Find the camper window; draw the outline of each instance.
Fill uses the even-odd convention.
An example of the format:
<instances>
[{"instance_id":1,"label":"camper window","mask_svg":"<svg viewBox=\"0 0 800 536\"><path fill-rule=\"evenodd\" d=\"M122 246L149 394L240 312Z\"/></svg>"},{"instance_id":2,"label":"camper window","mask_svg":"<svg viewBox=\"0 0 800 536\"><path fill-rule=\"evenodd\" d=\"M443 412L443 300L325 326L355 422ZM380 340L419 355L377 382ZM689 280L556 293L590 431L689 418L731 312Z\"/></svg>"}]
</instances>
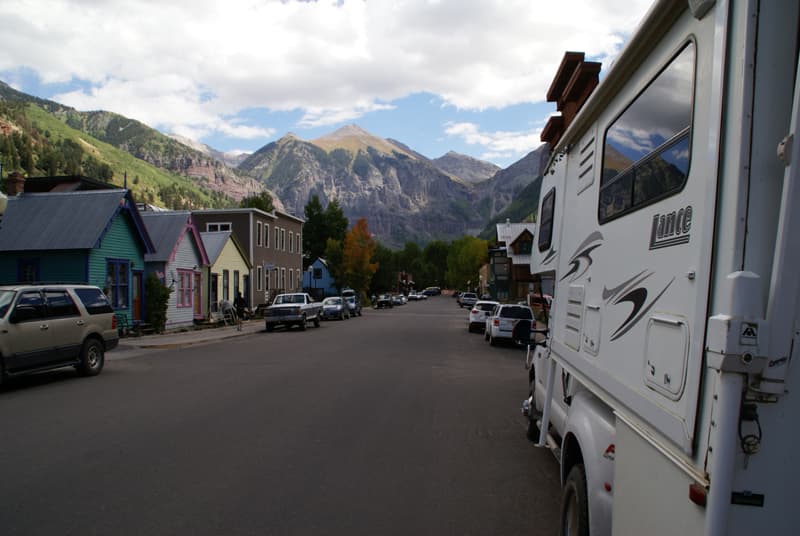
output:
<instances>
[{"instance_id":1,"label":"camper window","mask_svg":"<svg viewBox=\"0 0 800 536\"><path fill-rule=\"evenodd\" d=\"M541 212L539 220L539 225L538 248L540 252L545 251L551 247L553 229L553 225L555 201L555 188L552 188L545 196L542 202Z\"/></svg>"},{"instance_id":2,"label":"camper window","mask_svg":"<svg viewBox=\"0 0 800 536\"><path fill-rule=\"evenodd\" d=\"M690 158L690 141L692 114L695 53L694 43L689 43L682 50L606 130L598 212L599 222L603 223L643 207L683 189L688 173Z\"/></svg>"}]
</instances>

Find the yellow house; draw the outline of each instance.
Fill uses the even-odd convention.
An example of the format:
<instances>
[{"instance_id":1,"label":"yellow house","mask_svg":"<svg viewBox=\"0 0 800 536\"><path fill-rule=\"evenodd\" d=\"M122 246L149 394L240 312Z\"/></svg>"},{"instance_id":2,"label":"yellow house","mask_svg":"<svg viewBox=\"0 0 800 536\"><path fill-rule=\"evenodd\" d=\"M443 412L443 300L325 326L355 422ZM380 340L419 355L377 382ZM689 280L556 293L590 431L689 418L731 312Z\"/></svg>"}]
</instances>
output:
<instances>
[{"instance_id":1,"label":"yellow house","mask_svg":"<svg viewBox=\"0 0 800 536\"><path fill-rule=\"evenodd\" d=\"M206 309L208 315L219 312L219 303L223 300L229 300L232 304L238 292L241 292L246 300L249 295L249 277L251 266L247 256L231 231L222 231L218 232L204 232L200 233L210 263L204 273L203 282L207 289L208 303Z\"/></svg>"}]
</instances>

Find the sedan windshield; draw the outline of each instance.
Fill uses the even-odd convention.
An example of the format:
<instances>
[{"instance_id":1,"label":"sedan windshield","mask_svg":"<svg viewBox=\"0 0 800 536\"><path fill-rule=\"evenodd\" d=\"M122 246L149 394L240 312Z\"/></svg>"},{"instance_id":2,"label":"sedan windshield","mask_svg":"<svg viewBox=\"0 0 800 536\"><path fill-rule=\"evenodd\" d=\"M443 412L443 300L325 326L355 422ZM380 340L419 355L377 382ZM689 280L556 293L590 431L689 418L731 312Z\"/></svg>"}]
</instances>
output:
<instances>
[{"instance_id":1,"label":"sedan windshield","mask_svg":"<svg viewBox=\"0 0 800 536\"><path fill-rule=\"evenodd\" d=\"M323 305L340 305L341 303L341 298L334 298L330 297L323 300Z\"/></svg>"}]
</instances>

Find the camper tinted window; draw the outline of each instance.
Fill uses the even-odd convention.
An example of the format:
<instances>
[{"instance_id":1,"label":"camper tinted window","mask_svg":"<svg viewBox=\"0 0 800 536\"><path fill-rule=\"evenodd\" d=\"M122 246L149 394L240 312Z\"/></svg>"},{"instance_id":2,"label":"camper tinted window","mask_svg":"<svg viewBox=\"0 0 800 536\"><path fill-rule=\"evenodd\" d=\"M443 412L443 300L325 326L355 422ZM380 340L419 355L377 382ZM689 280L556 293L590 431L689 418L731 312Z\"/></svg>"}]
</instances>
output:
<instances>
[{"instance_id":1,"label":"camper tinted window","mask_svg":"<svg viewBox=\"0 0 800 536\"><path fill-rule=\"evenodd\" d=\"M695 50L694 43L689 43L608 128L605 137L598 217L602 223L647 205L682 189L689 170Z\"/></svg>"},{"instance_id":2,"label":"camper tinted window","mask_svg":"<svg viewBox=\"0 0 800 536\"><path fill-rule=\"evenodd\" d=\"M554 212L555 196L555 188L552 188L546 195L542 202L542 206L539 221L539 225L538 248L540 252L545 251L550 248L552 240Z\"/></svg>"}]
</instances>

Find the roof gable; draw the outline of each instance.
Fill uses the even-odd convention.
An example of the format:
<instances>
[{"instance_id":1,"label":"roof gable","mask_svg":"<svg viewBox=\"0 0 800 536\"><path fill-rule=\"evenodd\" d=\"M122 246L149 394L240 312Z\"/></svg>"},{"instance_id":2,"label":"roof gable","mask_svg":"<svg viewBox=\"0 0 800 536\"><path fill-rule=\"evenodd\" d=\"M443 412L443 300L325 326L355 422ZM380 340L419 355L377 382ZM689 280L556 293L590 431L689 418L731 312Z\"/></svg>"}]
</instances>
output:
<instances>
[{"instance_id":1,"label":"roof gable","mask_svg":"<svg viewBox=\"0 0 800 536\"><path fill-rule=\"evenodd\" d=\"M183 238L188 235L197 248L202 264L209 264L209 259L199 232L192 220L190 212L186 211L166 211L164 212L143 212L141 216L149 233L154 238L155 251L145 256L145 262L170 262L174 259L178 246Z\"/></svg>"}]
</instances>

